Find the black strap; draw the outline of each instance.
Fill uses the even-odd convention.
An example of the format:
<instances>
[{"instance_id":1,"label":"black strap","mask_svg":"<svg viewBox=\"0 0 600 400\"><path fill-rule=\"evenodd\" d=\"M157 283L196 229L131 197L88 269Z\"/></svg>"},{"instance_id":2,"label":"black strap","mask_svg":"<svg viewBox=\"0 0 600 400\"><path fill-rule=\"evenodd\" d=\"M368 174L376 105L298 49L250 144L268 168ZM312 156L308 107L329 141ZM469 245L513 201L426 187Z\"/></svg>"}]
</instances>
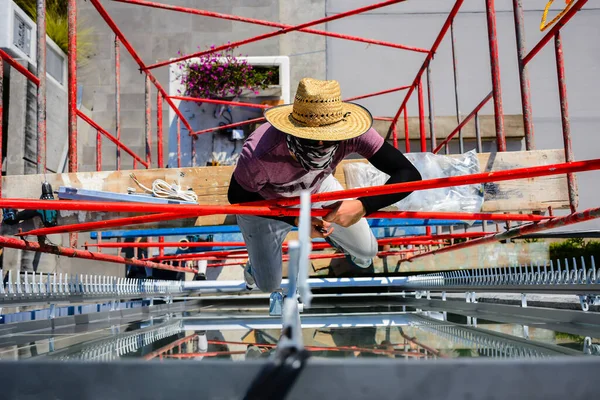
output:
<instances>
[{"instance_id":1,"label":"black strap","mask_svg":"<svg viewBox=\"0 0 600 400\"><path fill-rule=\"evenodd\" d=\"M243 400L257 400L284 399L300 374L307 360L310 356L310 352L303 350L299 351L293 348L290 348L279 351L274 360L269 361L252 383Z\"/></svg>"}]
</instances>

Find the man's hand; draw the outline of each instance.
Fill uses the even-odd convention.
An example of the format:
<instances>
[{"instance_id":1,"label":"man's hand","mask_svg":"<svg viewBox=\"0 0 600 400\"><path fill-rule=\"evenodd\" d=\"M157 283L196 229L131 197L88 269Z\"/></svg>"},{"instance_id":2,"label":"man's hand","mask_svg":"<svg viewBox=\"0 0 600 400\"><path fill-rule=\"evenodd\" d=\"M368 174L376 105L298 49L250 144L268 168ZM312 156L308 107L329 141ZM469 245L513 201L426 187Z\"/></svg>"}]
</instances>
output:
<instances>
[{"instance_id":1,"label":"man's hand","mask_svg":"<svg viewBox=\"0 0 600 400\"><path fill-rule=\"evenodd\" d=\"M322 220L337 224L344 227L348 227L358 222L367 213L361 201L357 200L346 200L335 204L330 213L325 216Z\"/></svg>"},{"instance_id":2,"label":"man's hand","mask_svg":"<svg viewBox=\"0 0 600 400\"><path fill-rule=\"evenodd\" d=\"M311 232L310 234L311 238L325 238L329 236L333 232L334 228L332 228L330 222L325 221L319 218L311 217ZM295 225L298 226L299 219L297 216L295 220Z\"/></svg>"}]
</instances>

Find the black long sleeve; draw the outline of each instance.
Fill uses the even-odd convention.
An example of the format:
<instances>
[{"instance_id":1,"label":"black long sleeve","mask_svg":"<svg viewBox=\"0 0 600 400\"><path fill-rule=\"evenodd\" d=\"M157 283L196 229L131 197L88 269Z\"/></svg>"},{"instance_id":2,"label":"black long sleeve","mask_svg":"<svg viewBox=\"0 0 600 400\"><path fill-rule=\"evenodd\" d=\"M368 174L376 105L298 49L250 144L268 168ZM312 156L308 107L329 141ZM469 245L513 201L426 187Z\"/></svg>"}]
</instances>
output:
<instances>
[{"instance_id":1,"label":"black long sleeve","mask_svg":"<svg viewBox=\"0 0 600 400\"><path fill-rule=\"evenodd\" d=\"M267 200L257 192L250 192L246 190L238 183L233 174L232 174L230 183L228 191L228 201L232 204L239 204L249 202ZM285 222L295 227L295 217L289 217L285 216L281 217L275 216L265 216L263 217Z\"/></svg>"},{"instance_id":2,"label":"black long sleeve","mask_svg":"<svg viewBox=\"0 0 600 400\"><path fill-rule=\"evenodd\" d=\"M397 149L385 141L381 148L368 160L374 167L390 176L385 185L389 184L423 180L421 174L407 158ZM412 192L405 192L401 193L357 198L362 203L365 208L367 215L393 204L407 197Z\"/></svg>"}]
</instances>

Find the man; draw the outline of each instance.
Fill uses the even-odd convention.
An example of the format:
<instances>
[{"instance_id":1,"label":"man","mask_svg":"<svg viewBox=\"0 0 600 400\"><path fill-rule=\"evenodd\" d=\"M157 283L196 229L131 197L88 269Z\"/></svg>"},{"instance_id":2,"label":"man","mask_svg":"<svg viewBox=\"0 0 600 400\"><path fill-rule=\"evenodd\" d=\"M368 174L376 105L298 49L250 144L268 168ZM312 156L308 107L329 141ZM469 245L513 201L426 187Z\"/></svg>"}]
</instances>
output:
<instances>
[{"instance_id":1,"label":"man","mask_svg":"<svg viewBox=\"0 0 600 400\"><path fill-rule=\"evenodd\" d=\"M332 174L337 165L349 154L358 153L380 170L390 176L386 184L421 180L421 175L402 153L386 142L372 127L372 117L368 110L359 105L342 101L338 82L305 78L300 81L293 104L274 107L265 111L266 123L257 128L246 140L231 179L228 195L229 203L234 204L269 199L298 196L302 190L310 190L311 194L344 189ZM411 193L400 193L388 195L366 197L319 205L332 209L323 219L312 218L312 238L323 238L346 254L348 259L361 268L369 268L378 250L377 241L364 217L404 198ZM257 287L264 292L272 292L280 288L282 276L282 243L292 227L297 225L297 217L266 217L238 215L237 220L247 246L249 258L244 274L247 286L251 289Z\"/></svg>"}]
</instances>

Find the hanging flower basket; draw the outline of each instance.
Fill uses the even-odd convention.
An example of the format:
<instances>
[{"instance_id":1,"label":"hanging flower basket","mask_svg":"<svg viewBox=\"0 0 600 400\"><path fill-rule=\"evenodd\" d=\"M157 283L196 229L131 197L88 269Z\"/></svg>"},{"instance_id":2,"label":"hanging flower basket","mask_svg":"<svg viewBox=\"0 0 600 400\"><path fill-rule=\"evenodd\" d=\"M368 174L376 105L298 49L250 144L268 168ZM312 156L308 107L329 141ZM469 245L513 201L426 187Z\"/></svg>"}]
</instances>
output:
<instances>
[{"instance_id":1,"label":"hanging flower basket","mask_svg":"<svg viewBox=\"0 0 600 400\"><path fill-rule=\"evenodd\" d=\"M180 81L184 89L182 94L190 97L218 99L237 97L249 92L259 95L259 90L264 89L279 83L278 66L251 66L246 60L240 59L233 55L233 48L228 50L203 56L198 59L192 59L180 64ZM212 50L216 46L211 46Z\"/></svg>"}]
</instances>

